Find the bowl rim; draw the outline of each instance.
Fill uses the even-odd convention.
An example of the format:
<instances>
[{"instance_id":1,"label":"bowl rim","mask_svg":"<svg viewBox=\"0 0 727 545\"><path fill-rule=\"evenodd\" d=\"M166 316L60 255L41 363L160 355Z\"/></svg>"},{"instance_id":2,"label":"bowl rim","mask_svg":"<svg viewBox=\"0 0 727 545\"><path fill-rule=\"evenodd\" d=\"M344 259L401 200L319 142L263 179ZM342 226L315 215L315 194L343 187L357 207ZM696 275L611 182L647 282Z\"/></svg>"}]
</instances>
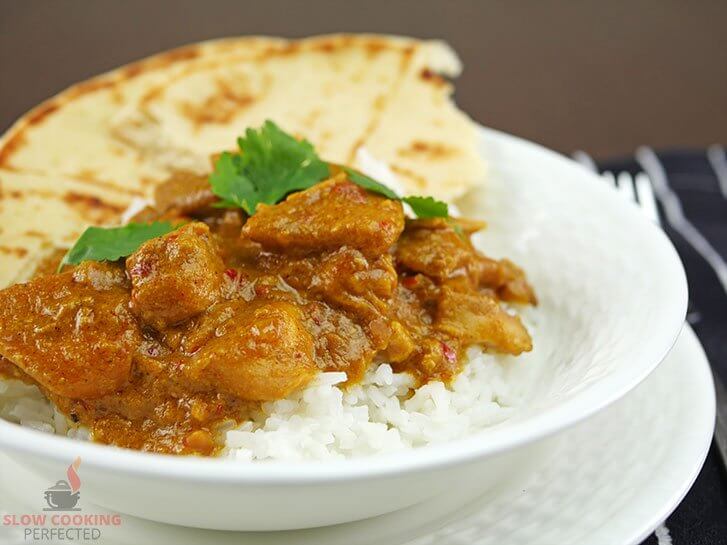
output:
<instances>
[{"instance_id":1,"label":"bowl rim","mask_svg":"<svg viewBox=\"0 0 727 545\"><path fill-rule=\"evenodd\" d=\"M141 452L53 435L22 426L0 419L0 447L15 453L30 455L65 464L80 456L85 467L91 470L109 470L117 473L146 477L178 479L193 483L273 485L322 484L344 481L378 479L393 475L436 470L499 454L534 442L567 429L609 406L641 383L667 355L676 341L684 323L687 307L688 291L685 271L675 248L660 228L652 223L635 207L629 206L614 192L608 190L595 174L568 158L535 143L478 124L478 136L502 145L535 152L570 169L578 169L585 186L604 186L599 198L621 202L622 213L630 216L666 254L659 273L674 288L670 301L663 301L663 309L670 314L664 321L666 326L655 332L657 341L650 343L646 352L639 355L638 365L619 366L619 371L599 378L556 406L505 427L489 427L486 434L477 433L452 441L389 453L339 460L293 462L277 461L246 463L231 459L190 457Z\"/></svg>"}]
</instances>

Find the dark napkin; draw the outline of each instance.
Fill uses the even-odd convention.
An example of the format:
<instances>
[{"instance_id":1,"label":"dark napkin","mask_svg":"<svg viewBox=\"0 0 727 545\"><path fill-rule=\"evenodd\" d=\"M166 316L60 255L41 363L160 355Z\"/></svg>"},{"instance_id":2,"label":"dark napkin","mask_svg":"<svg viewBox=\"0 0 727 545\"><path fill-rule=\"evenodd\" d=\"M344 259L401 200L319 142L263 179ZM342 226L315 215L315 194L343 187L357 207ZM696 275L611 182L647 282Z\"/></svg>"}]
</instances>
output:
<instances>
[{"instance_id":1,"label":"dark napkin","mask_svg":"<svg viewBox=\"0 0 727 545\"><path fill-rule=\"evenodd\" d=\"M727 192L727 187L721 188L714 165L704 150L666 150L656 154L664 170L669 186L679 199L686 218L722 256L727 261ZM727 382L727 295L714 270L693 246L680 234L678 229L667 221L660 206L662 224L667 234L679 252L687 273L690 296L688 319L702 343L714 371L722 377L723 382ZM704 466L693 487L665 524L674 545L727 545L727 476L713 443ZM598 162L599 171L629 172L633 175L643 171L636 156ZM644 541L644 545L657 545L660 539L653 535ZM713 158L720 155L713 150ZM662 543L669 542L662 537Z\"/></svg>"}]
</instances>

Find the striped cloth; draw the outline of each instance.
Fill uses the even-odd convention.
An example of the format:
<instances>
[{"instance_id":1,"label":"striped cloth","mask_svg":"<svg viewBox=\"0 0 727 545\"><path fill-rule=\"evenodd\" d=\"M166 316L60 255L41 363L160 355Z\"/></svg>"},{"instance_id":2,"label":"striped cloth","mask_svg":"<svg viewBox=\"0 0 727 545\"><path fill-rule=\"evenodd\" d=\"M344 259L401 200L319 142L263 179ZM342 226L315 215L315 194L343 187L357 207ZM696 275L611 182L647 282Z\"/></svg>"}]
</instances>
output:
<instances>
[{"instance_id":1,"label":"striped cloth","mask_svg":"<svg viewBox=\"0 0 727 545\"><path fill-rule=\"evenodd\" d=\"M678 250L687 271L690 293L688 320L697 333L715 371L727 384L727 156L722 146L713 146L706 150L674 150L655 152L649 148L640 148L634 156L594 163L584 152L574 154L578 160L599 171L646 173L652 181L659 204L664 229ZM727 475L713 444L703 469L693 487L674 513L645 541L644 545L727 545Z\"/></svg>"}]
</instances>

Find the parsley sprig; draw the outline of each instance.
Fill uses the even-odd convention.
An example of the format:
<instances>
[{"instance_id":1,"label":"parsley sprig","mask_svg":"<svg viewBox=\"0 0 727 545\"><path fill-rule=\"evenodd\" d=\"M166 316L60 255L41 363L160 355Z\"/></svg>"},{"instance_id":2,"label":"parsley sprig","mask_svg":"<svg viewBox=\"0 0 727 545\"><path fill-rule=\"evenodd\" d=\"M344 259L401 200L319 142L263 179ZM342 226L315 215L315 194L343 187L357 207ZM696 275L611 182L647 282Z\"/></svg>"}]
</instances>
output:
<instances>
[{"instance_id":1,"label":"parsley sprig","mask_svg":"<svg viewBox=\"0 0 727 545\"><path fill-rule=\"evenodd\" d=\"M291 192L307 189L330 176L330 165L319 157L311 143L306 140L298 140L282 130L274 123L268 119L260 129L247 129L244 137L238 139L239 152L224 152L215 163L215 168L209 179L213 193L222 200L216 206L242 208L249 215L253 215L259 203L274 204L282 200ZM349 167L341 167L352 182L367 190L391 199L406 202L418 218L448 217L448 205L431 197L413 196L401 197L385 185Z\"/></svg>"}]
</instances>

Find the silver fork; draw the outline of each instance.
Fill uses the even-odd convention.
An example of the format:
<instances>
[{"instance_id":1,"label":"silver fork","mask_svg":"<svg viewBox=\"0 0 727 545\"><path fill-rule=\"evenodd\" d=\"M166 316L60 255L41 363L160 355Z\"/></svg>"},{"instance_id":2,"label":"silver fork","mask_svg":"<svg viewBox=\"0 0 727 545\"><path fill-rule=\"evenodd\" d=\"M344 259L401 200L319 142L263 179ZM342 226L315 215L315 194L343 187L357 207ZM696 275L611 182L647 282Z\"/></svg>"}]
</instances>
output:
<instances>
[{"instance_id":1,"label":"silver fork","mask_svg":"<svg viewBox=\"0 0 727 545\"><path fill-rule=\"evenodd\" d=\"M624 199L637 205L648 218L657 225L661 226L661 222L658 208L651 181L646 173L640 172L634 178L629 172L621 172L616 175L612 172L607 171L602 174L602 178L608 183L613 186ZM717 410L715 432L715 442L725 467L727 470L727 390L719 377L713 372L714 386L715 384Z\"/></svg>"}]
</instances>

